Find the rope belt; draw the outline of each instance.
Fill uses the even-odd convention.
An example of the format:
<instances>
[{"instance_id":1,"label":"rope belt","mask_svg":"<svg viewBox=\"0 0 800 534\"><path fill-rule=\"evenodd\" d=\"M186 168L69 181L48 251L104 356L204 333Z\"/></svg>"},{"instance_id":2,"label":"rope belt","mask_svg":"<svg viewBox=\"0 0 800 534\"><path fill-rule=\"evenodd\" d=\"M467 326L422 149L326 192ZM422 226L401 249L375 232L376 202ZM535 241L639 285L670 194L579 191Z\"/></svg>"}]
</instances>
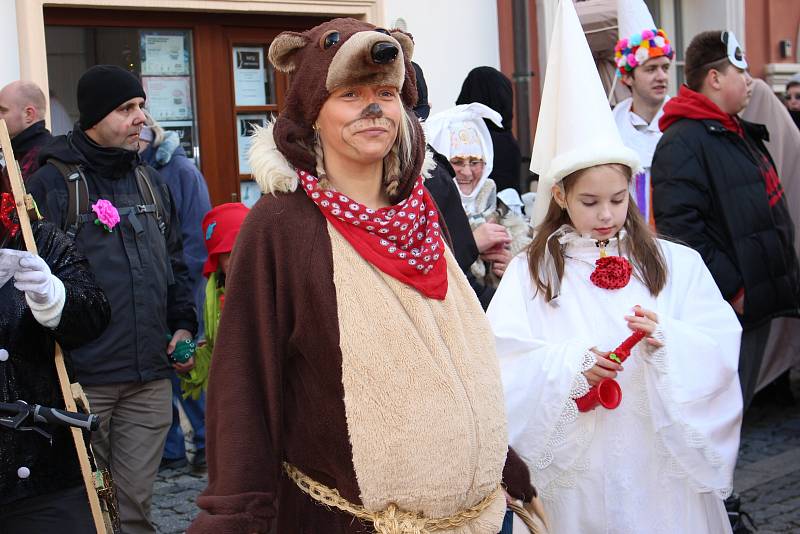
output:
<instances>
[{"instance_id":1,"label":"rope belt","mask_svg":"<svg viewBox=\"0 0 800 534\"><path fill-rule=\"evenodd\" d=\"M283 467L290 479L306 494L319 503L347 513L361 520L372 522L377 534L427 534L439 531L443 531L463 526L479 516L491 503L501 491L500 485L478 503L472 507L445 518L425 518L421 512L411 512L400 510L397 505L392 503L384 510L376 512L370 512L360 505L354 504L342 497L337 490L328 487L314 480L289 463L284 462Z\"/></svg>"}]
</instances>

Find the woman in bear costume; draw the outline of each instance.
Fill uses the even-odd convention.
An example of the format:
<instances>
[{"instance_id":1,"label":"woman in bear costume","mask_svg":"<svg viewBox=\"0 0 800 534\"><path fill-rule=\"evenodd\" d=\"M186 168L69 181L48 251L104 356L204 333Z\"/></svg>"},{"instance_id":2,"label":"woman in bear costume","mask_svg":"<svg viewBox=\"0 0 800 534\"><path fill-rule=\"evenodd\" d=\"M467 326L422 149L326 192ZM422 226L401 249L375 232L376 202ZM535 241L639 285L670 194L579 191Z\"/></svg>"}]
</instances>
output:
<instances>
[{"instance_id":1,"label":"woman in bear costume","mask_svg":"<svg viewBox=\"0 0 800 534\"><path fill-rule=\"evenodd\" d=\"M334 19L303 33L283 32L270 46L269 57L277 69L292 74L285 107L275 122L256 134L250 156L253 173L266 194L246 218L235 246L209 382L207 417L209 486L197 502L203 510L189 533L245 533L318 534L447 532L453 534L496 534L499 530L506 507L501 481L512 496L527 502L534 496L525 466L508 447L502 389L492 335L479 303L448 248L436 206L423 186L424 138L410 111L416 100L414 72L410 64L413 43L409 35L350 19Z\"/></svg>"}]
</instances>

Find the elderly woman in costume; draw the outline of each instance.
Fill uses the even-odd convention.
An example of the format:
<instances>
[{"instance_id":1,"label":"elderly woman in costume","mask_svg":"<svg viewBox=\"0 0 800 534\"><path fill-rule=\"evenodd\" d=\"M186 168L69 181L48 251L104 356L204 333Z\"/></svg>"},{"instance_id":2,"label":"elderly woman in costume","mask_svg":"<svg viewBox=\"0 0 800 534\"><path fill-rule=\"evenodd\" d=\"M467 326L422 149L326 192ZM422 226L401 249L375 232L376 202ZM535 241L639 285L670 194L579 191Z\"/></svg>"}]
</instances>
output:
<instances>
[{"instance_id":1,"label":"elderly woman in costume","mask_svg":"<svg viewBox=\"0 0 800 534\"><path fill-rule=\"evenodd\" d=\"M0 403L14 403L18 401L63 409L64 403L58 384L54 356L56 341L67 351L96 339L107 326L111 311L105 296L95 283L87 260L78 252L70 239L51 224L39 221L33 223L33 234L40 256L26 252L8 184L0 183ZM20 431L0 426L0 530L5 534L44 534L90 532L94 527L74 445L68 428L45 428L52 436L52 441L34 431Z\"/></svg>"},{"instance_id":2,"label":"elderly woman in costume","mask_svg":"<svg viewBox=\"0 0 800 534\"><path fill-rule=\"evenodd\" d=\"M302 33L284 32L271 44L269 56L276 69L293 73L284 109L274 124L256 133L251 152L251 168L266 195L252 209L242 227L231 257L231 270L212 363L208 394L208 442L209 486L197 501L203 511L190 528L189 533L252 532L309 533L404 533L431 531L464 534L496 534L507 508L500 481L504 480L511 496L529 501L533 495L523 463L508 449L500 377L490 331L479 304L447 246L437 210L423 184L424 141L419 123L409 115L417 96L410 61L413 43L408 35L350 19L335 19Z\"/></svg>"},{"instance_id":3,"label":"elderly woman in costume","mask_svg":"<svg viewBox=\"0 0 800 534\"><path fill-rule=\"evenodd\" d=\"M488 118L484 120L489 132L494 155L494 161L490 177L496 184L499 191L509 188L520 191L520 174L522 158L518 142L512 133L513 115L513 90L511 80L498 70L489 66L480 66L471 70L465 78L456 101L456 105L468 104L477 102L485 105L498 113L502 118L502 126Z\"/></svg>"},{"instance_id":4,"label":"elderly woman in costume","mask_svg":"<svg viewBox=\"0 0 800 534\"><path fill-rule=\"evenodd\" d=\"M502 198L499 203L496 182L489 177L494 167L494 155L492 141L486 122L491 121L499 126L503 123L499 114L483 104L473 103L458 106L431 116L424 126L431 146L448 158L456 173L455 180L460 192L463 207L468 216L481 256L472 266L472 272L478 279L495 286L513 255L524 249L530 241L530 229L522 216L520 196L513 190L507 190L501 193ZM495 234L507 234L508 244L491 245L498 240L491 238Z\"/></svg>"}]
</instances>

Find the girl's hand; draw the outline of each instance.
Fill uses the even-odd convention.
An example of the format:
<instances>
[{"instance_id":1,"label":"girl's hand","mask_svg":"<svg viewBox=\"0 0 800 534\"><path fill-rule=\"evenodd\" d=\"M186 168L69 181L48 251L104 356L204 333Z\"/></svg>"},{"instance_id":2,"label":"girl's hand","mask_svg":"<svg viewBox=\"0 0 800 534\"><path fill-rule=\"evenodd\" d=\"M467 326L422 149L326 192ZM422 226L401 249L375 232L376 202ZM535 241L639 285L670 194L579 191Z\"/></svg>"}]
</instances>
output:
<instances>
[{"instance_id":1,"label":"girl's hand","mask_svg":"<svg viewBox=\"0 0 800 534\"><path fill-rule=\"evenodd\" d=\"M642 331L649 335L644 339L647 343L657 348L663 347L663 343L656 339L651 337L657 328L658 322L657 314L651 310L647 310L637 305L633 309L635 315L631 316L624 316L629 328L634 331Z\"/></svg>"},{"instance_id":2,"label":"girl's hand","mask_svg":"<svg viewBox=\"0 0 800 534\"><path fill-rule=\"evenodd\" d=\"M590 385L594 386L604 378L615 378L618 372L623 370L623 366L607 358L610 352L601 352L595 347L589 350L595 354L597 363L591 368L583 373Z\"/></svg>"}]
</instances>

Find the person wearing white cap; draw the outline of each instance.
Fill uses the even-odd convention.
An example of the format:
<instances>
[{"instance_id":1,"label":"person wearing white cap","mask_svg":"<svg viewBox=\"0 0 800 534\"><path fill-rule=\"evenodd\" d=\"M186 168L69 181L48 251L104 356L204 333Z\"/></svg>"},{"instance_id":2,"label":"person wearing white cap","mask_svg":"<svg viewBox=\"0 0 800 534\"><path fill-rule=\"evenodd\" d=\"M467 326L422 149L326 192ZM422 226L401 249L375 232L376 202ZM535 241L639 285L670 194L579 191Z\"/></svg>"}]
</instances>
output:
<instances>
[{"instance_id":1,"label":"person wearing white cap","mask_svg":"<svg viewBox=\"0 0 800 534\"><path fill-rule=\"evenodd\" d=\"M562 0L556 14L531 165L540 178L532 222L536 229L530 250L513 258L486 313L494 331L503 382L511 447L527 462L555 534L612 532L619 533L719 534L732 531L722 501L730 492L739 441L742 401L736 369L741 328L732 310L722 297L700 256L688 247L656 239L630 197L629 186L639 158L621 141L572 1Z\"/></svg>"},{"instance_id":2,"label":"person wearing white cap","mask_svg":"<svg viewBox=\"0 0 800 534\"><path fill-rule=\"evenodd\" d=\"M493 170L494 156L491 136L484 119L489 120L501 128L503 118L495 111L480 103L463 104L430 116L424 125L429 144L438 152L447 157L456 173L455 181L460 193L462 204L467 215L481 256L472 266L472 272L478 279L495 286L513 255L523 249L530 241L529 228L520 214L509 212L502 214L498 213L498 197L496 184L489 176ZM487 263L491 265L491 273L487 268Z\"/></svg>"},{"instance_id":3,"label":"person wearing white cap","mask_svg":"<svg viewBox=\"0 0 800 534\"><path fill-rule=\"evenodd\" d=\"M646 221L654 227L652 215L650 170L653 154L661 135L658 122L663 113L663 106L668 99L669 70L674 56L674 51L665 30L657 28L647 7L642 0L618 0L618 12L619 40L615 47L616 76L631 90L632 96L620 102L614 107L613 115L624 144L636 151L640 159L641 169L637 170L633 180L634 199Z\"/></svg>"}]
</instances>

